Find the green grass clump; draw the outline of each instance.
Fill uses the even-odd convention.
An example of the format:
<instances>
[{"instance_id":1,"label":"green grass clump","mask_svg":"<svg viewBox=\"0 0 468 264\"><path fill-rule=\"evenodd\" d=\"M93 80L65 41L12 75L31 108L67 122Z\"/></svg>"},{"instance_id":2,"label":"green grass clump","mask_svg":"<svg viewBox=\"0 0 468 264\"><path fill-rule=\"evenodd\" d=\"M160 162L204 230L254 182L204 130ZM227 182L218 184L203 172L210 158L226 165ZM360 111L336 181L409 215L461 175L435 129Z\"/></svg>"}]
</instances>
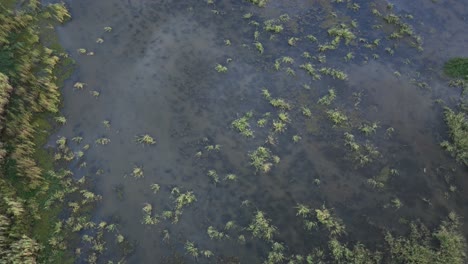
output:
<instances>
[{"instance_id":1,"label":"green grass clump","mask_svg":"<svg viewBox=\"0 0 468 264\"><path fill-rule=\"evenodd\" d=\"M468 79L468 58L453 58L446 62L444 66L444 73L451 77Z\"/></svg>"},{"instance_id":2,"label":"green grass clump","mask_svg":"<svg viewBox=\"0 0 468 264\"><path fill-rule=\"evenodd\" d=\"M266 31L274 33L281 33L283 30L284 29L282 25L277 23L275 20L268 20L264 22L265 27L264 28Z\"/></svg>"},{"instance_id":3,"label":"green grass clump","mask_svg":"<svg viewBox=\"0 0 468 264\"><path fill-rule=\"evenodd\" d=\"M321 105L325 105L327 106L331 104L335 99L336 97L336 93L334 89L329 89L328 92L328 94L319 99L317 103Z\"/></svg>"},{"instance_id":4,"label":"green grass clump","mask_svg":"<svg viewBox=\"0 0 468 264\"><path fill-rule=\"evenodd\" d=\"M254 218L248 227L247 230L252 232L253 236L259 238L263 239L267 241L272 241L274 234L277 232L277 228L270 223L271 221L270 219L266 218L265 214L261 211L257 211L257 212Z\"/></svg>"},{"instance_id":5,"label":"green grass clump","mask_svg":"<svg viewBox=\"0 0 468 264\"><path fill-rule=\"evenodd\" d=\"M249 120L252 118L254 112L250 111L243 116L242 117L235 120L231 123L231 126L237 130L239 132L246 137L253 137L253 132L250 128Z\"/></svg>"},{"instance_id":6,"label":"green grass clump","mask_svg":"<svg viewBox=\"0 0 468 264\"><path fill-rule=\"evenodd\" d=\"M216 71L220 73L226 73L228 69L226 69L228 68L220 64L217 64L215 68Z\"/></svg>"},{"instance_id":7,"label":"green grass clump","mask_svg":"<svg viewBox=\"0 0 468 264\"><path fill-rule=\"evenodd\" d=\"M446 108L445 113L445 120L447 125L449 129L449 134L452 141L442 141L441 146L449 152L450 152L452 156L456 158L457 161L462 163L468 166L468 120L466 114L462 112L455 113L455 112L448 108Z\"/></svg>"},{"instance_id":8,"label":"green grass clump","mask_svg":"<svg viewBox=\"0 0 468 264\"><path fill-rule=\"evenodd\" d=\"M459 221L455 213L450 213L448 219L441 224L437 229L431 233L423 224L410 223L410 235L406 237L394 237L391 233L386 233L385 240L390 248L390 253L391 263L466 263L467 258L466 249L466 242L463 236L459 231Z\"/></svg>"},{"instance_id":9,"label":"green grass clump","mask_svg":"<svg viewBox=\"0 0 468 264\"><path fill-rule=\"evenodd\" d=\"M328 110L326 113L328 117L334 124L335 125L343 125L347 120L348 122L348 117L343 113L340 111L336 109L334 110Z\"/></svg>"},{"instance_id":10,"label":"green grass clump","mask_svg":"<svg viewBox=\"0 0 468 264\"><path fill-rule=\"evenodd\" d=\"M264 7L268 1L269 0L247 0L250 2L260 7Z\"/></svg>"}]
</instances>

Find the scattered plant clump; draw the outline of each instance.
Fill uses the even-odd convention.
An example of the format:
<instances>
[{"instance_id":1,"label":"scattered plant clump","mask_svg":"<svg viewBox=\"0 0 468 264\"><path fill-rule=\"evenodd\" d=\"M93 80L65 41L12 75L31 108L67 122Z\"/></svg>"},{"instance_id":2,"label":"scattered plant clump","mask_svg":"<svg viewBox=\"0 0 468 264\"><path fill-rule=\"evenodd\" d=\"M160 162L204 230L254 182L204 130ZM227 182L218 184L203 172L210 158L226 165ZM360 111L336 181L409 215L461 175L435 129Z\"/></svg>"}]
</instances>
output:
<instances>
[{"instance_id":1,"label":"scattered plant clump","mask_svg":"<svg viewBox=\"0 0 468 264\"><path fill-rule=\"evenodd\" d=\"M450 152L452 156L456 158L457 161L464 164L468 167L468 120L467 115L463 112L459 112L457 113L447 107L445 110L445 121L449 129L449 134L451 141L442 141L441 146L449 152Z\"/></svg>"},{"instance_id":2,"label":"scattered plant clump","mask_svg":"<svg viewBox=\"0 0 468 264\"><path fill-rule=\"evenodd\" d=\"M467 80L468 80L468 58L453 58L451 59L445 63L444 67L444 71L448 76L456 78L463 78Z\"/></svg>"},{"instance_id":3,"label":"scattered plant clump","mask_svg":"<svg viewBox=\"0 0 468 264\"><path fill-rule=\"evenodd\" d=\"M231 123L232 127L233 127L239 132L246 137L253 137L253 132L250 128L249 120L252 118L254 112L250 111L243 116L242 117L235 120Z\"/></svg>"}]
</instances>

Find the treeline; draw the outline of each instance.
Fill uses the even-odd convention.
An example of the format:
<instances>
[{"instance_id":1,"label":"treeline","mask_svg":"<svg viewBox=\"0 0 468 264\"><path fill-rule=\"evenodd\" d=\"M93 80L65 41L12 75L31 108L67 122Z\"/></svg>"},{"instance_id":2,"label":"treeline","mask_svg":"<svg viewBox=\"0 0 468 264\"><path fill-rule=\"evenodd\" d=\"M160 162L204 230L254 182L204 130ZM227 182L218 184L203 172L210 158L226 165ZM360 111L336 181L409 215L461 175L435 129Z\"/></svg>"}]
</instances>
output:
<instances>
[{"instance_id":1,"label":"treeline","mask_svg":"<svg viewBox=\"0 0 468 264\"><path fill-rule=\"evenodd\" d=\"M57 83L56 71L63 54L45 46L41 38L45 28L51 28L53 24L61 23L71 17L63 4L57 4L42 6L38 0L19 1L13 6L10 1L0 0L0 181L0 263L36 263L42 245L32 237L32 224L40 217L37 197L46 193L49 187L49 180L45 178L42 170L35 160L34 156L39 146L35 143L38 127L34 125L39 115L43 113L57 113L60 100L60 94Z\"/></svg>"}]
</instances>

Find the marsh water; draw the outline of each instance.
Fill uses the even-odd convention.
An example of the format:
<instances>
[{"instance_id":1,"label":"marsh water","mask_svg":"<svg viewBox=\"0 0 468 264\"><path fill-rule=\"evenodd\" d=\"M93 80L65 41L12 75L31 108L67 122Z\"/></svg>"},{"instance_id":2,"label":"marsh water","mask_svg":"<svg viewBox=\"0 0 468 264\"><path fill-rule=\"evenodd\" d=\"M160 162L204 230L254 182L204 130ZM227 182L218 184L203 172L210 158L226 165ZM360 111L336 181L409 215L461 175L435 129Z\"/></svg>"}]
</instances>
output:
<instances>
[{"instance_id":1,"label":"marsh water","mask_svg":"<svg viewBox=\"0 0 468 264\"><path fill-rule=\"evenodd\" d=\"M82 161L71 164L75 177L87 176L94 191L104 197L92 213L92 219L117 223L131 250L118 246L113 237L107 237L107 251L100 258L100 263L124 259L129 263L263 263L271 245L253 237L246 229L258 209L262 211L278 229L275 239L285 245L289 254L306 254L313 247L326 247L327 239L321 232L306 232L295 208L299 202L314 208L328 207L343 221L347 232L345 241L360 241L373 249L383 238L383 230L403 231L400 219L420 220L431 228L453 210L464 219L468 219L468 174L438 143L448 138L443 118L443 106L455 104L460 91L449 85L441 70L444 61L454 56L468 56L468 1L445 0L381 1L353 1L361 6L359 10L347 9L347 3L313 0L271 0L262 9L246 1L228 0L202 1L124 0L68 0L73 19L58 30L60 42L76 62L76 70L63 89L63 114L68 121L51 139L52 145L57 136L83 137L83 143L92 145ZM142 208L148 203L152 205L154 215L173 209L174 201L171 191L176 187L183 192L192 190L197 200L184 208L178 223L163 219L156 225L144 225ZM394 40L386 38L394 29L370 11L374 8L401 16L423 40L423 52L412 46L410 37ZM344 132L352 133L358 142L372 144L380 153L370 164L360 167L353 162L343 137ZM358 26L351 29L357 38L348 45L342 41L336 50L318 52L318 45L334 40L326 31L339 23L349 25L353 20ZM262 89L268 89L273 98L284 98L291 106L285 132L272 134L272 122L280 111L272 106L262 95ZM258 171L250 164L249 154L260 146L266 146L281 159L266 173ZM318 66L338 69L349 75L345 82L325 75L314 81L299 65L311 61ZM254 114L249 121L254 137L244 137L230 124L250 111ZM185 241L192 241L201 249L212 250L214 257L193 259L184 249ZM226 231L230 239L211 240L206 231L210 225L221 231L228 221L235 221L237 228ZM263 30L263 21L277 19L284 13L290 17L281 22L285 30L277 34ZM339 109L349 117L345 125L334 125L326 116L329 109ZM361 124L378 122L376 131L367 136L358 130ZM333 88L337 97L329 106L316 103ZM153 136L157 143L153 146L136 143L136 137L145 134ZM280 71L274 69L275 60L286 56L294 58L294 64L282 63ZM381 179L386 185L380 189L370 187L367 179ZM138 179L132 176L134 166L143 168L144 176ZM376 39L382 39L378 47L367 49L363 45ZM309 119L301 113L301 106L308 106L313 114ZM265 127L258 126L256 121L271 112ZM313 56L326 55L326 61L303 57L303 51ZM221 179L216 183L207 174L209 170L215 170ZM108 145L95 144L95 140L102 137L111 139ZM388 206L395 197L402 203L401 209ZM81 48L94 52L93 56L81 55L76 51ZM237 174L237 181L224 180L229 173ZM215 67L219 64L227 67L227 72L216 72ZM83 90L72 88L77 81L86 84ZM248 238L244 245L236 238L243 233ZM264 50L261 54L255 45L256 41L262 43ZM159 184L160 190L154 194L150 184ZM219 150L206 150L209 145L221 145ZM343 58L351 51L355 57L347 61ZM316 36L317 42L306 39L307 35ZM296 43L287 43L291 37L298 37ZM468 224L462 230L468 237ZM104 120L110 121L110 128L103 124ZM294 134L302 138L294 143ZM103 29L108 26L113 28L109 33ZM96 43L96 38L102 38L104 43ZM285 72L290 67L295 74ZM251 12L252 18L242 17ZM394 50L393 56L385 48Z\"/></svg>"}]
</instances>

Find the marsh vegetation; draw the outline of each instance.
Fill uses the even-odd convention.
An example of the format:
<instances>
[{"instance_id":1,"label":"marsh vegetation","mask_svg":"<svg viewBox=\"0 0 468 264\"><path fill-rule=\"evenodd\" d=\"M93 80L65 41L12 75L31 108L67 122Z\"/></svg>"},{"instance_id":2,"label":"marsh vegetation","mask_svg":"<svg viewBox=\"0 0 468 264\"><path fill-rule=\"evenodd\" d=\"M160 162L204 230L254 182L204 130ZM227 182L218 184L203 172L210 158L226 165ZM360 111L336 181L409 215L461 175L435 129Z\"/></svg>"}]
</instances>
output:
<instances>
[{"instance_id":1,"label":"marsh vegetation","mask_svg":"<svg viewBox=\"0 0 468 264\"><path fill-rule=\"evenodd\" d=\"M467 43L468 30L453 25L463 21L455 11L468 14L468 7L443 5L435 1L348 1L226 0L153 2L149 1L67 1L76 18L61 26L70 16L64 4L41 5L38 1L0 1L0 262L13 263L330 263L464 263L468 260L466 241L467 196L468 134L466 95L468 88L466 58L451 58L442 51L453 46L453 53L464 51L455 43ZM447 36L456 36L460 32L467 33L452 42ZM54 28L64 48L59 47ZM451 14L452 20L441 19Z\"/></svg>"}]
</instances>

